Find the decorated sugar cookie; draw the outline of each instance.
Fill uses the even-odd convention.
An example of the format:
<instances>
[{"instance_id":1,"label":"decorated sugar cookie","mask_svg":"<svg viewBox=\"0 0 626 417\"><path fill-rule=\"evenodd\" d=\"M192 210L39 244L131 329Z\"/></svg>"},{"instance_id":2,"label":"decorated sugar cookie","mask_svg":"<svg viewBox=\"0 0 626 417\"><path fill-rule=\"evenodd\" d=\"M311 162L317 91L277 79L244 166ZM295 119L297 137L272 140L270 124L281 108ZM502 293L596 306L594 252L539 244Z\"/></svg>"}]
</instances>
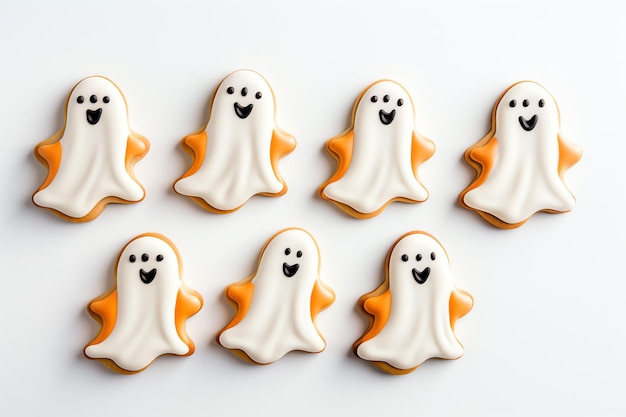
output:
<instances>
[{"instance_id":1,"label":"decorated sugar cookie","mask_svg":"<svg viewBox=\"0 0 626 417\"><path fill-rule=\"evenodd\" d=\"M151 233L147 233L136 237L125 246L117 259L114 288L89 304L89 313L102 325L99 333L84 349L85 357L102 360L109 368L121 373L130 374L142 371L158 357L166 354L184 356L188 356L194 353L195 347L193 342L186 332L186 320L200 310L203 304L203 298L197 292L186 287L182 280L182 263L179 253L171 241L162 235Z\"/></svg>"},{"instance_id":2,"label":"decorated sugar cookie","mask_svg":"<svg viewBox=\"0 0 626 417\"><path fill-rule=\"evenodd\" d=\"M182 141L182 147L193 156L192 165L182 177L174 183L174 188L177 193L190 197L207 210L217 213L229 213L238 209L254 195L279 196L286 193L288 187L279 172L279 160L295 148L296 142L293 137L279 128L275 122L275 101L272 89L262 76L252 70L238 70L227 76L219 85L213 97L209 121L205 128L198 133L187 136Z\"/></svg>"},{"instance_id":3,"label":"decorated sugar cookie","mask_svg":"<svg viewBox=\"0 0 626 417\"><path fill-rule=\"evenodd\" d=\"M316 242L310 234L303 229L291 228L280 231L271 238L261 252L257 271L254 275L243 281L230 285L226 290L226 295L237 310L235 316L229 324L217 334L217 342L222 346L233 351L237 355L256 364L262 365L272 363L291 351L320 352L325 349L325 341L315 325L315 319L318 313L333 303L335 297L333 291L321 282L319 277L320 263L320 255Z\"/></svg>"},{"instance_id":4,"label":"decorated sugar cookie","mask_svg":"<svg viewBox=\"0 0 626 417\"><path fill-rule=\"evenodd\" d=\"M129 129L126 102L118 87L108 79L100 76L92 76L82 80L70 92L66 105L64 126L59 132L36 146L35 155L48 170L47 177L32 197L34 204L50 210L64 219L75 222L91 221L99 215L108 203L134 203L142 200L146 192L133 173L133 165L148 152L150 142L145 138Z\"/></svg>"},{"instance_id":5,"label":"decorated sugar cookie","mask_svg":"<svg viewBox=\"0 0 626 417\"><path fill-rule=\"evenodd\" d=\"M473 305L473 299L469 293L454 286L448 257L446 251L436 239L425 232L415 231L404 235L395 243L388 254L386 264L387 268L385 282L374 291L361 297L359 304L370 320L369 327L363 336L354 343L353 350L358 357L371 362L387 372L394 374L405 374L413 371L425 361L431 358L456 359L462 355L464 350L462 345L456 337L454 330L457 319L468 313Z\"/></svg>"},{"instance_id":6,"label":"decorated sugar cookie","mask_svg":"<svg viewBox=\"0 0 626 417\"><path fill-rule=\"evenodd\" d=\"M352 127L327 142L326 149L338 162L337 170L330 179L320 187L319 193L321 197L336 204L340 208L352 216L359 218L370 218L376 216L389 204L394 201L400 201L414 203L425 201L430 195L417 176L418 166L434 154L435 146L431 141L418 133L415 128L413 103L408 93L398 82L383 80L372 84L361 93L354 106Z\"/></svg>"},{"instance_id":7,"label":"decorated sugar cookie","mask_svg":"<svg viewBox=\"0 0 626 417\"><path fill-rule=\"evenodd\" d=\"M581 159L582 153L578 147L564 140L561 135L559 110L553 97L539 84L529 81L514 84L508 88L496 103L492 116L492 129L486 136L465 152L465 159L477 172L475 179L460 195L460 205L476 212L491 224L500 228L509 229L521 226L537 211L560 213L572 210L576 200L564 182L564 172Z\"/></svg>"}]
</instances>

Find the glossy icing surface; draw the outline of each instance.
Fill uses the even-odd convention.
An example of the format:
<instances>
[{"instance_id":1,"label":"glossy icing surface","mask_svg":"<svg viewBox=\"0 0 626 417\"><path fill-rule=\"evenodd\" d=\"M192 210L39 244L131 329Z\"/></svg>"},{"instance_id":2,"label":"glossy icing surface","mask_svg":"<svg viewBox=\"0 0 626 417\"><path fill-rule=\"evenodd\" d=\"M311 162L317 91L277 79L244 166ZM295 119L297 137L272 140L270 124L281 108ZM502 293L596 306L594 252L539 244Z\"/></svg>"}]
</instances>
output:
<instances>
[{"instance_id":1,"label":"glossy icing surface","mask_svg":"<svg viewBox=\"0 0 626 417\"><path fill-rule=\"evenodd\" d=\"M67 101L65 126L59 133L38 145L35 150L36 155L49 169L48 177L33 197L33 202L38 206L51 209L62 216L74 221L83 221L90 220L99 214L106 202L136 202L144 199L145 191L132 174L132 165L148 151L149 144L146 139L130 131L128 124L126 101L116 85L104 77L92 76L82 80L72 90Z\"/></svg>"},{"instance_id":2,"label":"glossy icing surface","mask_svg":"<svg viewBox=\"0 0 626 417\"><path fill-rule=\"evenodd\" d=\"M284 230L273 236L262 251L256 273L249 279L228 287L227 296L238 305L239 311L231 323L217 335L217 342L224 347L243 351L247 357L257 364L268 364L277 360L290 351L321 352L325 347L325 342L314 323L315 315L334 301L334 292L321 283L319 276L320 256L318 247L312 236L304 230L292 228ZM241 293L247 285L251 292L244 297L236 297L237 292Z\"/></svg>"},{"instance_id":3,"label":"glossy icing surface","mask_svg":"<svg viewBox=\"0 0 626 417\"><path fill-rule=\"evenodd\" d=\"M447 253L438 241L425 232L411 232L400 238L391 249L387 262L387 279L379 289L361 298L361 305L365 312L372 316L372 323L365 335L355 343L355 352L361 359L391 365L385 370L395 373L405 373L411 371L430 358L455 359L463 355L463 347L454 334L454 324L457 318L468 312L473 303L471 296L462 290L457 290L452 281L452 274Z\"/></svg>"},{"instance_id":4,"label":"glossy icing surface","mask_svg":"<svg viewBox=\"0 0 626 417\"><path fill-rule=\"evenodd\" d=\"M324 198L340 204L340 207L356 217L371 217L379 213L390 201L421 202L428 198L428 192L417 177L417 166L433 154L434 146L431 141L420 136L415 129L413 104L408 92L395 81L383 80L370 85L361 95L357 101L353 116L353 126L345 133L327 142L327 149L338 160L339 168L333 177L320 188L320 195Z\"/></svg>"},{"instance_id":5,"label":"glossy icing surface","mask_svg":"<svg viewBox=\"0 0 626 417\"><path fill-rule=\"evenodd\" d=\"M108 359L124 372L131 373L141 371L159 356L164 354L187 355L193 354L194 346L185 331L185 320L200 310L203 301L200 295L184 286L182 280L182 264L177 251L168 239L158 234L145 234L137 237L127 244L119 256L116 271L116 286L114 290L90 303L90 313L101 320L103 325L100 334L83 350L86 356L93 359Z\"/></svg>"},{"instance_id":6,"label":"glossy icing surface","mask_svg":"<svg viewBox=\"0 0 626 417\"><path fill-rule=\"evenodd\" d=\"M480 172L476 180L461 194L461 203L466 207L496 218L495 225L505 228L518 227L537 211L564 212L572 210L575 204L575 198L564 183L562 176L565 170L578 161L583 153L577 147L564 141L560 135L560 123L558 107L552 96L540 85L534 82L526 81L512 85L501 97L494 110L494 128L481 142L466 151L466 160Z\"/></svg>"},{"instance_id":7,"label":"glossy icing surface","mask_svg":"<svg viewBox=\"0 0 626 417\"><path fill-rule=\"evenodd\" d=\"M184 176L174 184L174 190L180 194L196 198L207 209L223 213L236 210L255 194L275 196L284 194L288 188L278 171L278 160L296 147L295 139L278 128L275 123L275 104L273 92L265 79L256 72L249 70L238 70L226 77L219 85L213 99L209 121L204 131L204 137L196 139L187 138L183 140L183 146L189 149L194 156L194 163Z\"/></svg>"}]
</instances>

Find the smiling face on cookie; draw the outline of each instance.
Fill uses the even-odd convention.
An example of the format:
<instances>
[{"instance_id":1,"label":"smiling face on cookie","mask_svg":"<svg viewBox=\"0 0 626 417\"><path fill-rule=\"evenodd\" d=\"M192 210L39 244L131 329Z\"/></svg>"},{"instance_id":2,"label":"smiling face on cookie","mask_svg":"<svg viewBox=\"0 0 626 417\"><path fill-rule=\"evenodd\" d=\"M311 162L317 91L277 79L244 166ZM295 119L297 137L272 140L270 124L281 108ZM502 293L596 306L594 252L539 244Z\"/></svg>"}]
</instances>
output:
<instances>
[{"instance_id":1,"label":"smiling face on cookie","mask_svg":"<svg viewBox=\"0 0 626 417\"><path fill-rule=\"evenodd\" d=\"M232 73L223 80L218 89L215 96L213 106L214 110L225 116L230 114L234 121L241 121L258 118L268 117L272 118L274 113L274 105L272 92L267 82L256 72L249 70L240 70Z\"/></svg>"},{"instance_id":2,"label":"smiling face on cookie","mask_svg":"<svg viewBox=\"0 0 626 417\"><path fill-rule=\"evenodd\" d=\"M437 286L450 286L449 265L447 255L441 245L433 238L426 234L420 233L415 233L408 235L398 242L391 253L389 261L389 269L390 287L395 287L400 291L416 291L429 289L433 291Z\"/></svg>"},{"instance_id":3,"label":"smiling face on cookie","mask_svg":"<svg viewBox=\"0 0 626 417\"><path fill-rule=\"evenodd\" d=\"M283 273L286 277L290 278L294 276L298 271L300 266L301 265L297 262L290 264L287 262L283 262ZM286 260L293 261L289 259L292 252L291 248L287 247L284 252ZM296 261L303 257L303 251L299 250L295 253Z\"/></svg>"},{"instance_id":4,"label":"smiling face on cookie","mask_svg":"<svg viewBox=\"0 0 626 417\"><path fill-rule=\"evenodd\" d=\"M111 125L117 117L126 120L126 104L121 93L115 85L105 78L95 76L86 78L76 85L71 94L68 101L67 110L68 123L75 123L91 127Z\"/></svg>"},{"instance_id":5,"label":"smiling face on cookie","mask_svg":"<svg viewBox=\"0 0 626 417\"><path fill-rule=\"evenodd\" d=\"M543 134L546 132L558 131L558 112L556 104L552 96L541 86L534 82L522 82L513 86L505 93L500 101L496 111L496 123L499 130L506 130L507 133L528 134ZM495 134L501 139L502 135Z\"/></svg>"},{"instance_id":6,"label":"smiling face on cookie","mask_svg":"<svg viewBox=\"0 0 626 417\"><path fill-rule=\"evenodd\" d=\"M120 257L118 264L118 285L124 285L122 281L126 282L130 285L140 288L144 286L159 285L159 282L166 280L170 282L179 280L179 266L177 257L175 251L164 241L153 236L143 236L129 243Z\"/></svg>"},{"instance_id":7,"label":"smiling face on cookie","mask_svg":"<svg viewBox=\"0 0 626 417\"><path fill-rule=\"evenodd\" d=\"M424 284L430 275L430 266L420 265L421 261L425 259L421 253L417 253L415 256L415 260L417 264L411 271L413 277L418 284ZM404 254L400 257L403 262L407 263L412 259L408 254ZM430 257L433 262L437 258L435 252L431 252ZM420 271L420 266L422 267Z\"/></svg>"},{"instance_id":8,"label":"smiling face on cookie","mask_svg":"<svg viewBox=\"0 0 626 417\"><path fill-rule=\"evenodd\" d=\"M263 254L259 267L259 275L269 274L292 280L299 279L310 281L317 278L319 263L319 255L317 247L311 236L305 231L298 229L288 229L277 235L269 242Z\"/></svg>"},{"instance_id":9,"label":"smiling face on cookie","mask_svg":"<svg viewBox=\"0 0 626 417\"><path fill-rule=\"evenodd\" d=\"M392 81L381 81L372 85L365 93L358 104L357 113L357 118L367 120L374 125L379 127L389 126L394 124L409 123L413 124L413 111L412 104L407 92L398 84Z\"/></svg>"}]
</instances>

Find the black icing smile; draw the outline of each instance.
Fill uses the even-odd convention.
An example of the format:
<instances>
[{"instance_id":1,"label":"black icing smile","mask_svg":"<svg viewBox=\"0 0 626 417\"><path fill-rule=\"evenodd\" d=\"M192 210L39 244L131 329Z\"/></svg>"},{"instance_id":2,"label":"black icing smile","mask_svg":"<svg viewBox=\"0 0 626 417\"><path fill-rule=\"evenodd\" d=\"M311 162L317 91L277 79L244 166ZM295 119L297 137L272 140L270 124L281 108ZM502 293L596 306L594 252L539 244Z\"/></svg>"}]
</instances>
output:
<instances>
[{"instance_id":1,"label":"black icing smile","mask_svg":"<svg viewBox=\"0 0 626 417\"><path fill-rule=\"evenodd\" d=\"M388 113L381 109L379 112L379 116L380 120L383 125L389 125L394 119L396 113L395 109Z\"/></svg>"},{"instance_id":2,"label":"black icing smile","mask_svg":"<svg viewBox=\"0 0 626 417\"><path fill-rule=\"evenodd\" d=\"M419 272L416 268L413 268L412 271L413 277L418 284L422 284L425 283L429 276L430 272L430 267L426 267L423 271Z\"/></svg>"},{"instance_id":3,"label":"black icing smile","mask_svg":"<svg viewBox=\"0 0 626 417\"><path fill-rule=\"evenodd\" d=\"M530 119L526 120L523 116L519 116L518 120L522 128L526 131L530 131L534 129L536 125L538 120L538 116L537 115L533 115Z\"/></svg>"},{"instance_id":4,"label":"black icing smile","mask_svg":"<svg viewBox=\"0 0 626 417\"><path fill-rule=\"evenodd\" d=\"M299 268L299 264L295 263L297 264L290 265L285 262L284 264L283 262L283 272L285 276L289 278L294 276L297 272Z\"/></svg>"},{"instance_id":5,"label":"black icing smile","mask_svg":"<svg viewBox=\"0 0 626 417\"><path fill-rule=\"evenodd\" d=\"M157 273L157 269L155 268L147 272L142 269L140 269L139 273L141 281L146 284L150 284L154 279L155 278Z\"/></svg>"},{"instance_id":6,"label":"black icing smile","mask_svg":"<svg viewBox=\"0 0 626 417\"><path fill-rule=\"evenodd\" d=\"M241 106L238 102L234 102L234 109L236 114L239 118L243 119L247 118L250 114L253 108L253 104L252 103L247 106Z\"/></svg>"},{"instance_id":7,"label":"black icing smile","mask_svg":"<svg viewBox=\"0 0 626 417\"><path fill-rule=\"evenodd\" d=\"M97 110L86 110L86 117L89 124L94 125L98 123L102 114L102 108L98 108Z\"/></svg>"}]
</instances>

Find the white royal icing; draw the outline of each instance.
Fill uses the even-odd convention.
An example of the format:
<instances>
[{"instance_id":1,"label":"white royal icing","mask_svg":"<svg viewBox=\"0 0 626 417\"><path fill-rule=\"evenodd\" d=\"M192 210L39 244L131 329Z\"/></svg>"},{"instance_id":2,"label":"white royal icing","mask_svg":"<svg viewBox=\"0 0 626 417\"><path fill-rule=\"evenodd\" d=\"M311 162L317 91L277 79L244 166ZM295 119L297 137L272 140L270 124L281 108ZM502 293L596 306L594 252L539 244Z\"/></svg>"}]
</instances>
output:
<instances>
[{"instance_id":1,"label":"white royal icing","mask_svg":"<svg viewBox=\"0 0 626 417\"><path fill-rule=\"evenodd\" d=\"M385 362L398 369L405 370L415 368L429 358L455 359L463 355L463 348L456 338L450 324L449 304L450 296L454 288L449 262L446 252L436 240L426 234L414 233L406 236L396 244L390 256L388 265L389 289L391 296L391 306L388 320L384 328L373 338L360 344L357 349L358 356L365 360ZM423 272L428 266L430 274L424 283L418 284L413 275L413 269ZM409 258L406 262L401 259L404 254ZM431 259L431 253L435 253L435 260ZM417 262L418 253L422 258Z\"/></svg>"},{"instance_id":2,"label":"white royal icing","mask_svg":"<svg viewBox=\"0 0 626 417\"><path fill-rule=\"evenodd\" d=\"M70 217L80 218L85 216L105 197L115 197L128 201L140 201L145 195L144 189L126 170L126 152L129 134L126 103L120 91L115 84L103 77L93 76L84 79L74 87L67 102L66 123L60 142L62 149L61 161L57 174L49 185L35 194L32 200L39 206L54 209ZM97 124L89 124L87 111L97 111L102 108ZM94 104L89 100L92 96L98 99ZM78 103L78 97L82 97L84 102ZM108 97L109 103L104 103L104 97Z\"/></svg>"},{"instance_id":3,"label":"white royal icing","mask_svg":"<svg viewBox=\"0 0 626 417\"><path fill-rule=\"evenodd\" d=\"M220 344L226 348L243 350L252 360L260 364L266 364L276 361L290 351L321 352L325 347L325 341L315 328L311 315L311 297L314 286L318 280L320 258L316 243L308 232L300 229L288 229L278 234L269 242L261 256L257 272L252 280L254 291L250 307L245 317L235 326L223 332L219 337ZM297 272L290 278L283 273L284 263L290 266L299 265ZM286 254L288 248L290 253Z\"/></svg>"},{"instance_id":4,"label":"white royal icing","mask_svg":"<svg viewBox=\"0 0 626 417\"><path fill-rule=\"evenodd\" d=\"M375 212L393 199L402 198L420 202L428 199L428 192L417 179L413 169L411 153L415 128L414 121L414 111L411 99L407 91L400 85L392 81L381 81L372 85L362 96L357 106L354 122L354 135L352 155L349 168L342 178L326 186L322 192L328 198L347 205L359 212L366 214ZM387 113L396 112L393 120L387 126L381 122L381 110ZM377 98L377 102L372 102L373 95ZM402 105L398 106L398 100L402 100ZM384 101L385 96L389 98L388 102Z\"/></svg>"},{"instance_id":5,"label":"white royal icing","mask_svg":"<svg viewBox=\"0 0 626 417\"><path fill-rule=\"evenodd\" d=\"M463 201L469 207L489 213L507 223L515 224L525 220L537 211L550 210L561 212L570 211L575 206L575 200L558 173L559 155L559 115L557 105L552 96L541 86L534 82L521 82L510 88L504 95L497 106L495 117L496 128L494 137L497 141L497 151L493 167L485 182L465 195ZM528 132L522 127L522 123L528 123L536 116L536 125ZM538 106L543 99L543 107ZM514 99L515 107L510 106Z\"/></svg>"},{"instance_id":6,"label":"white royal icing","mask_svg":"<svg viewBox=\"0 0 626 417\"><path fill-rule=\"evenodd\" d=\"M266 80L257 73L250 70L239 70L232 73L222 81L214 97L209 121L206 127L207 141L206 154L201 166L197 172L176 182L174 188L178 193L188 196L201 198L211 206L219 210L233 210L244 204L253 195L261 193L271 194L280 192L284 186L275 173L271 164L270 149L274 129L275 105L273 93ZM239 117L235 107L246 108L249 104L253 106L248 116L244 118ZM228 93L230 87L233 93Z\"/></svg>"},{"instance_id":7,"label":"white royal icing","mask_svg":"<svg viewBox=\"0 0 626 417\"><path fill-rule=\"evenodd\" d=\"M115 362L120 368L130 371L139 371L147 366L160 355L167 354L183 355L189 352L189 347L178 335L175 323L175 313L177 296L182 284L177 255L171 246L164 241L154 236L144 236L131 241L122 252L117 267L117 316L114 328L109 336L101 343L88 346L85 350L86 357L95 358L106 358ZM156 274L152 282L145 284L140 277L140 270L148 272L156 268ZM141 260L144 253L149 257L147 261ZM158 255L164 256L161 261L156 260ZM130 256L135 256L135 261L131 263Z\"/></svg>"}]
</instances>

